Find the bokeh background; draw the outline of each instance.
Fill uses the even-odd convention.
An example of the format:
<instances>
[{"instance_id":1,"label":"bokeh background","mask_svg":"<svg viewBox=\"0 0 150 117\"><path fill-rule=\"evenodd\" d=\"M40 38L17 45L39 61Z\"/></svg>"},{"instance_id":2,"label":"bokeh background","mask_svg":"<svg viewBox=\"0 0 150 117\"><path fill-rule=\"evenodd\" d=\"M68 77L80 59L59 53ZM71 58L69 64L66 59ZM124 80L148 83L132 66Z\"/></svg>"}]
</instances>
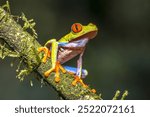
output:
<instances>
[{"instance_id":1,"label":"bokeh background","mask_svg":"<svg viewBox=\"0 0 150 117\"><path fill-rule=\"evenodd\" d=\"M33 18L36 23L36 30L38 34L38 41L43 45L48 39L52 38L56 38L58 39L63 36L67 33L69 33L71 25L76 22L79 22L86 25L90 22L94 23L98 26L99 30L97 37L89 42L84 56L83 67L89 71L89 75L84 81L92 87L96 89L98 93L101 93L103 99L111 99L114 95L115 91L119 89L122 93L125 89L129 91L129 96L125 99L135 100L140 99L150 99L150 0L9 0L11 8L11 13L15 15L21 15L21 12L24 12L29 19ZM55 90L46 86L41 87L40 83L36 80L34 80L34 76L30 76L25 79L24 82L20 82L16 77L16 67L10 67L10 63L13 61L11 58L7 58L4 60L0 60L0 99L60 99ZM75 59L65 64L76 66L76 59ZM34 87L31 87L29 82L32 78L33 80ZM4 4L6 0L0 0L0 5Z\"/></svg>"}]
</instances>

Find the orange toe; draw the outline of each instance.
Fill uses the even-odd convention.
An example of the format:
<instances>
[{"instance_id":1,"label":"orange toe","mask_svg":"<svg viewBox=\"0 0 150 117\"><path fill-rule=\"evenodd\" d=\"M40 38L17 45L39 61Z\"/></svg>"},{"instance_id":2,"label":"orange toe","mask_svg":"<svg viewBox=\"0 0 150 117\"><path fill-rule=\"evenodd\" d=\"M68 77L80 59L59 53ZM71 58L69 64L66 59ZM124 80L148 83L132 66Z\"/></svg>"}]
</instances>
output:
<instances>
[{"instance_id":1,"label":"orange toe","mask_svg":"<svg viewBox=\"0 0 150 117\"><path fill-rule=\"evenodd\" d=\"M42 59L42 63L46 63L47 57L45 57Z\"/></svg>"},{"instance_id":2,"label":"orange toe","mask_svg":"<svg viewBox=\"0 0 150 117\"><path fill-rule=\"evenodd\" d=\"M77 76L75 76L75 79L72 83L73 87L74 86L77 84L78 81L83 87L87 88L85 87L89 87L85 84L84 84L82 79Z\"/></svg>"},{"instance_id":3,"label":"orange toe","mask_svg":"<svg viewBox=\"0 0 150 117\"><path fill-rule=\"evenodd\" d=\"M55 81L57 84L60 80L60 78L58 77L57 78L56 76Z\"/></svg>"},{"instance_id":4,"label":"orange toe","mask_svg":"<svg viewBox=\"0 0 150 117\"><path fill-rule=\"evenodd\" d=\"M94 89L92 89L91 92L96 93L96 90Z\"/></svg>"},{"instance_id":5,"label":"orange toe","mask_svg":"<svg viewBox=\"0 0 150 117\"><path fill-rule=\"evenodd\" d=\"M42 52L43 51L44 52L44 56L42 60L43 63L46 63L48 57L50 57L50 50L46 47L39 47L37 51L38 51L38 53Z\"/></svg>"},{"instance_id":6,"label":"orange toe","mask_svg":"<svg viewBox=\"0 0 150 117\"><path fill-rule=\"evenodd\" d=\"M50 74L47 70L44 74L44 75L47 79Z\"/></svg>"},{"instance_id":7,"label":"orange toe","mask_svg":"<svg viewBox=\"0 0 150 117\"><path fill-rule=\"evenodd\" d=\"M78 83L77 82L75 79L72 83L73 87L74 86Z\"/></svg>"}]
</instances>

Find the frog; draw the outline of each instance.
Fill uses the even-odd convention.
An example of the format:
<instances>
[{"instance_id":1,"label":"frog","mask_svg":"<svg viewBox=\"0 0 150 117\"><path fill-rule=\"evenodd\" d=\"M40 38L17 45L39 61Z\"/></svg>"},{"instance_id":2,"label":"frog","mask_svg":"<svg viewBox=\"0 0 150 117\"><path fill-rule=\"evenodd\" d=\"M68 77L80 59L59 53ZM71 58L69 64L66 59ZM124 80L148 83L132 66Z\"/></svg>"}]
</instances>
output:
<instances>
[{"instance_id":1,"label":"frog","mask_svg":"<svg viewBox=\"0 0 150 117\"><path fill-rule=\"evenodd\" d=\"M82 60L84 52L85 52L86 44L97 35L98 29L96 25L92 23L86 24L88 25L83 25L80 23L74 23L71 27L71 31L67 34L59 39L58 41L54 38L47 41L43 47L39 47L38 49L38 53L42 52L43 50L44 54L44 58L43 56L42 61L44 64L50 56L51 60L51 65L52 67L44 73L44 75L47 79L52 72L55 72L55 82L57 82L57 84L60 80L60 70L64 73L68 72L68 73L73 75L75 79L72 81L72 85L75 86L76 86L77 83L82 83L80 84L84 87L88 87L87 86L83 81L82 79L86 77L88 75L88 71L87 70L82 68ZM78 54L79 56L79 57L77 61L77 67L71 67L63 64L72 59L77 56Z\"/></svg>"}]
</instances>

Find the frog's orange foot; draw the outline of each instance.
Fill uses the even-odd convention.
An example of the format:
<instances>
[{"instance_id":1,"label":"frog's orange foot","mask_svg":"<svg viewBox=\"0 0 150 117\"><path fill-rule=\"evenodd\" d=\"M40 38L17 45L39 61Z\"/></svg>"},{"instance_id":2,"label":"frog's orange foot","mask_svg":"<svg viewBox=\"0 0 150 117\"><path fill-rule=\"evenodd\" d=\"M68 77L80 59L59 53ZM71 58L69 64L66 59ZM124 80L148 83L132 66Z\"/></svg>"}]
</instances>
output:
<instances>
[{"instance_id":1,"label":"frog's orange foot","mask_svg":"<svg viewBox=\"0 0 150 117\"><path fill-rule=\"evenodd\" d=\"M79 77L75 75L75 77L74 75L75 79L72 83L73 87L74 86L78 83L77 82L81 83L82 86L86 88L89 87L87 85L83 83L83 80Z\"/></svg>"},{"instance_id":2,"label":"frog's orange foot","mask_svg":"<svg viewBox=\"0 0 150 117\"><path fill-rule=\"evenodd\" d=\"M91 89L92 94L93 93L96 93L96 90L95 89Z\"/></svg>"},{"instance_id":3,"label":"frog's orange foot","mask_svg":"<svg viewBox=\"0 0 150 117\"><path fill-rule=\"evenodd\" d=\"M50 69L44 73L44 75L47 79L48 77L51 73L51 72L55 72L55 82L59 82L60 80L60 71L59 73L60 69L63 73L66 73L66 71L61 65L59 61L58 62L57 60L56 65L55 67Z\"/></svg>"},{"instance_id":4,"label":"frog's orange foot","mask_svg":"<svg viewBox=\"0 0 150 117\"><path fill-rule=\"evenodd\" d=\"M60 80L59 72L56 72L56 69L51 69L47 71L44 73L44 75L47 79L48 77L51 73L51 72L55 72L55 82L57 82L57 84Z\"/></svg>"},{"instance_id":5,"label":"frog's orange foot","mask_svg":"<svg viewBox=\"0 0 150 117\"><path fill-rule=\"evenodd\" d=\"M83 80L79 77L75 75L75 77L74 75L75 79L72 83L73 87L74 86L78 83L77 82L81 83L82 86L86 88L89 86L85 84L84 84ZM96 90L94 89L89 90L93 93L96 93Z\"/></svg>"},{"instance_id":6,"label":"frog's orange foot","mask_svg":"<svg viewBox=\"0 0 150 117\"><path fill-rule=\"evenodd\" d=\"M43 63L46 63L48 57L50 57L50 50L46 47L39 47L38 49L38 53L39 53L43 51L44 52L44 56L42 60Z\"/></svg>"}]
</instances>

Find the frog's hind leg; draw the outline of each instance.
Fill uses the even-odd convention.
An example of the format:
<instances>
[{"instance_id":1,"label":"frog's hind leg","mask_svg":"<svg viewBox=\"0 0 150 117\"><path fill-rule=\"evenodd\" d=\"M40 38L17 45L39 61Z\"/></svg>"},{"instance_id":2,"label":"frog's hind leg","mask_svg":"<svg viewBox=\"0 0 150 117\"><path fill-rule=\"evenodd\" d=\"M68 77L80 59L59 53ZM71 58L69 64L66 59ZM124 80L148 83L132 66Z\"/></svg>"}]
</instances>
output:
<instances>
[{"instance_id":1,"label":"frog's hind leg","mask_svg":"<svg viewBox=\"0 0 150 117\"><path fill-rule=\"evenodd\" d=\"M77 67L78 68L74 69L75 73L75 79L72 83L72 85L74 85L75 86L78 81L80 83L84 86L82 87L86 87L88 86L84 84L81 78L85 75L85 77L88 73L87 70L82 69L82 57L84 52L84 48L82 52L83 53L81 53L77 62ZM72 69L73 71L73 68ZM84 72L85 72L85 73L84 74Z\"/></svg>"},{"instance_id":2,"label":"frog's hind leg","mask_svg":"<svg viewBox=\"0 0 150 117\"><path fill-rule=\"evenodd\" d=\"M86 88L87 86L88 85L84 84L82 79L81 79L82 78L84 78L88 75L88 71L86 69L82 69L81 73L81 77L80 79L80 77L76 75L77 71L77 68L68 66L63 66L63 69L64 67L66 71L70 74L74 75L75 79L72 83L72 85L74 85L75 86L77 82L81 83L83 86L84 87ZM91 89L91 92L96 93L96 90L95 89Z\"/></svg>"},{"instance_id":3,"label":"frog's hind leg","mask_svg":"<svg viewBox=\"0 0 150 117\"><path fill-rule=\"evenodd\" d=\"M77 69L78 68L67 66L63 66L64 69L71 74L76 75ZM86 69L82 69L81 78L85 78L88 74L88 71Z\"/></svg>"}]
</instances>

